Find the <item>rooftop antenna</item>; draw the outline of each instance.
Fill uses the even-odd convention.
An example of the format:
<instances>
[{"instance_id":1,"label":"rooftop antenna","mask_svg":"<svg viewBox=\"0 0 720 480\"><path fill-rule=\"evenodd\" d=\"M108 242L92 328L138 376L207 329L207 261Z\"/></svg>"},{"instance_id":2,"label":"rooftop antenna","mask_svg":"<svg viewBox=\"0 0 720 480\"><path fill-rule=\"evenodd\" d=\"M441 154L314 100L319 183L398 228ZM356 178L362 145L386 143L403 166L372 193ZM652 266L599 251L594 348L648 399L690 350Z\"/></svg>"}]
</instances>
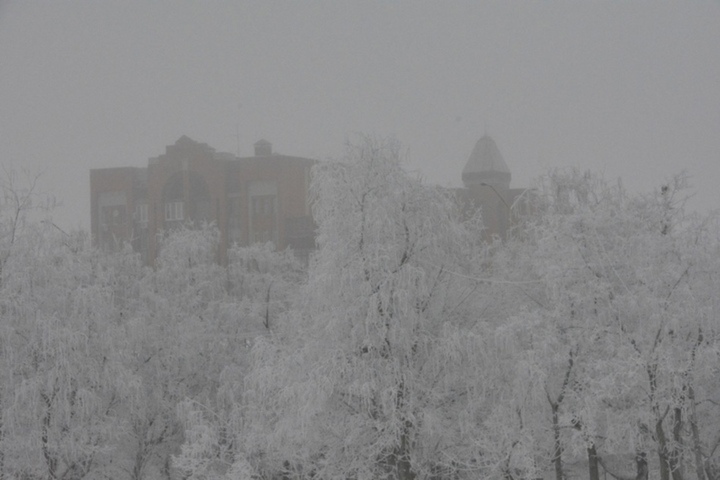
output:
<instances>
[{"instance_id":1,"label":"rooftop antenna","mask_svg":"<svg viewBox=\"0 0 720 480\"><path fill-rule=\"evenodd\" d=\"M238 114L236 124L236 155L239 159L240 155L240 111L242 107L242 103L238 103L237 106L237 112Z\"/></svg>"},{"instance_id":2,"label":"rooftop antenna","mask_svg":"<svg viewBox=\"0 0 720 480\"><path fill-rule=\"evenodd\" d=\"M240 155L240 139L239 124L237 124L236 127L236 149L237 147L236 153L236 155L239 159Z\"/></svg>"}]
</instances>

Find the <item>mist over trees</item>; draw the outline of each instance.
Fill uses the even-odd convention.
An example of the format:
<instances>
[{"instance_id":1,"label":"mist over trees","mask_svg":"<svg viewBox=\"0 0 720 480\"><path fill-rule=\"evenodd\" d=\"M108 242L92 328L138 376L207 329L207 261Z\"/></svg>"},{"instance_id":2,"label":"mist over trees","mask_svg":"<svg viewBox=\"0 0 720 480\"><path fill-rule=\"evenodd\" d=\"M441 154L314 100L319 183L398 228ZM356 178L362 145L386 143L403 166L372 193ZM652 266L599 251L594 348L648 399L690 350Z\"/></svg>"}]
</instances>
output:
<instances>
[{"instance_id":1,"label":"mist over trees","mask_svg":"<svg viewBox=\"0 0 720 480\"><path fill-rule=\"evenodd\" d=\"M307 265L269 245L231 248L225 266L217 263L218 231L211 225L195 225L166 233L155 268L146 267L130 248L110 255L94 249L86 233L59 231L49 219L34 220L39 199L32 183L8 174L0 212L0 467L1 479L307 479L488 479L587 478L709 480L720 479L720 232L716 217L685 212L686 179L680 175L647 194L633 194L595 174L553 170L537 181L528 214L519 218L505 240L483 241L481 211L469 218L452 191L429 186L403 169L401 148L394 140L365 138L348 146L344 159L315 166L312 183L318 248Z\"/></svg>"}]
</instances>

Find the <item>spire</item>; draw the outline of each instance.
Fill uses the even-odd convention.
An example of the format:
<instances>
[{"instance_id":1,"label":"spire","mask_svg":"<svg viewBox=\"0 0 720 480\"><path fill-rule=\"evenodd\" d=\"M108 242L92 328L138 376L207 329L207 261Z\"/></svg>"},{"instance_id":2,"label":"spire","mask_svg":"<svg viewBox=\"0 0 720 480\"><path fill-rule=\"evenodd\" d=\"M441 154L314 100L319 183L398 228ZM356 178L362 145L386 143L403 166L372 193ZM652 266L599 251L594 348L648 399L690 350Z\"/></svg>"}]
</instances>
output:
<instances>
[{"instance_id":1,"label":"spire","mask_svg":"<svg viewBox=\"0 0 720 480\"><path fill-rule=\"evenodd\" d=\"M462 173L462 179L466 188L475 185L487 184L505 188L509 188L511 177L511 173L493 139L486 134L479 139L470 155Z\"/></svg>"}]
</instances>

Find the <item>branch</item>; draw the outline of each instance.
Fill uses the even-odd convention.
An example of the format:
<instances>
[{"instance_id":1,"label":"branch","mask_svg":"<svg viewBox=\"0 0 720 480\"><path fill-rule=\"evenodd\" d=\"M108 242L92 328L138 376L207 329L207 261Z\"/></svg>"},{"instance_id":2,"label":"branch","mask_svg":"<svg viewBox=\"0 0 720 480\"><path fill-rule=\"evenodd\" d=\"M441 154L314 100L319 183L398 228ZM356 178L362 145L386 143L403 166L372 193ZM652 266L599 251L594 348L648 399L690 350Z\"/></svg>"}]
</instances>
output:
<instances>
[{"instance_id":1,"label":"branch","mask_svg":"<svg viewBox=\"0 0 720 480\"><path fill-rule=\"evenodd\" d=\"M668 300L674 291L680 283L684 277L688 274L690 268L690 264L684 271L678 278L677 280L671 288L666 297L666 300Z\"/></svg>"},{"instance_id":2,"label":"branch","mask_svg":"<svg viewBox=\"0 0 720 480\"><path fill-rule=\"evenodd\" d=\"M564 378L560 388L560 392L557 397L558 398L554 401L551 399L549 391L545 383L544 388L546 395L547 399L552 408L556 408L563 402L566 391L570 380L570 376L572 371L574 362L573 359L573 352L574 351L570 350L569 355L568 366L565 372Z\"/></svg>"},{"instance_id":3,"label":"branch","mask_svg":"<svg viewBox=\"0 0 720 480\"><path fill-rule=\"evenodd\" d=\"M709 458L714 456L716 450L720 444L720 433L717 438L715 440L712 446L712 448L710 452L707 457Z\"/></svg>"}]
</instances>

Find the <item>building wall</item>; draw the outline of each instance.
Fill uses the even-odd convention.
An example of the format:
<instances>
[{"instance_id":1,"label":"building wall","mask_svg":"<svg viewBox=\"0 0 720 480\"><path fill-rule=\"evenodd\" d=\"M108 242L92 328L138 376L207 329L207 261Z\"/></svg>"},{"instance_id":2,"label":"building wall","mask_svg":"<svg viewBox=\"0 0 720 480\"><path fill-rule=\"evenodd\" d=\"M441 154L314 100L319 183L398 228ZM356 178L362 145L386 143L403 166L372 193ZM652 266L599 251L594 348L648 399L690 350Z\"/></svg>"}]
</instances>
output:
<instances>
[{"instance_id":1,"label":"building wall","mask_svg":"<svg viewBox=\"0 0 720 480\"><path fill-rule=\"evenodd\" d=\"M142 188L143 169L128 167L98 170L91 170L90 174L91 192L91 231L97 245L105 249L115 250L121 248L122 244L133 237L133 216L135 207L134 200Z\"/></svg>"},{"instance_id":2,"label":"building wall","mask_svg":"<svg viewBox=\"0 0 720 480\"><path fill-rule=\"evenodd\" d=\"M308 199L308 178L313 159L272 154L270 143L262 143L261 155L243 158L217 153L210 147L183 136L173 145L168 146L165 153L149 160L147 168L112 168L91 170L91 226L94 243L105 250L116 250L129 241L135 250L141 252L146 263L153 265L159 253L160 240L164 232L192 222L197 226L204 222L214 222L220 230L221 236L218 260L222 263L231 244L248 245L258 242L273 241L279 250L292 246L302 255L314 247L314 234Z\"/></svg>"},{"instance_id":3,"label":"building wall","mask_svg":"<svg viewBox=\"0 0 720 480\"><path fill-rule=\"evenodd\" d=\"M305 158L273 154L271 143L264 141L256 142L256 156L239 158L227 153L218 153L206 144L196 142L183 135L175 144L167 146L164 154L149 159L147 168L126 167L91 170L91 230L96 245L105 250L118 250L128 241L142 256L147 264L153 265L158 255L162 236L168 231L192 221L197 227L203 222L214 222L221 232L218 262L225 262L228 248L236 243L243 246L272 240L278 249L292 248L300 256L307 256L314 248L314 226L309 205L309 188L310 170L315 161ZM528 208L532 201L529 189L510 189L510 172L491 138L485 136L478 141L463 172L464 188L455 190L467 216L479 208L482 212L486 240L506 237L509 229Z\"/></svg>"},{"instance_id":4,"label":"building wall","mask_svg":"<svg viewBox=\"0 0 720 480\"><path fill-rule=\"evenodd\" d=\"M532 201L531 191L527 189L517 189L505 188L501 186L477 185L456 190L456 194L461 204L465 216L471 215L480 209L484 230L484 240L489 241L496 237L503 239L507 238L508 230L516 224L519 219L527 215L528 207L527 202Z\"/></svg>"}]
</instances>

